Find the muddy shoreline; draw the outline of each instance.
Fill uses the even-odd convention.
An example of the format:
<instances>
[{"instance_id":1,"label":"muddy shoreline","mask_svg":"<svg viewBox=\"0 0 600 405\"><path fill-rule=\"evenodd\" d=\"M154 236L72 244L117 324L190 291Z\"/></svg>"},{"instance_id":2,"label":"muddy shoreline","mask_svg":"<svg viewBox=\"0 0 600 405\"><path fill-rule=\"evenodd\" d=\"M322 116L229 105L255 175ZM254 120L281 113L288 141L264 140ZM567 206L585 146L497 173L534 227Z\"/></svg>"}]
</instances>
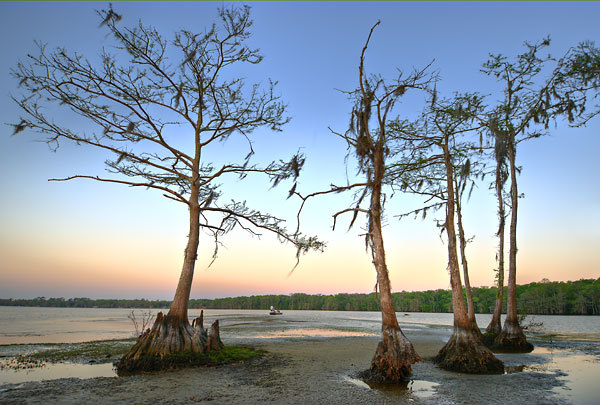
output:
<instances>
[{"instance_id":1,"label":"muddy shoreline","mask_svg":"<svg viewBox=\"0 0 600 405\"><path fill-rule=\"evenodd\" d=\"M471 404L483 403L504 404L512 402L538 404L588 403L585 397L570 394L568 374L554 366L560 356L572 357L581 353L597 367L599 360L597 343L577 346L565 343L558 349L546 342L538 342L536 350L530 354L503 354L499 356L513 372L502 375L468 375L444 371L434 366L430 360L444 344L437 333L420 332L408 334L416 349L426 361L413 365L414 378L406 387L386 388L371 388L357 379L358 373L368 367L378 341L378 336L292 338L252 340L245 342L224 340L226 344L244 344L267 352L262 358L223 366L198 368L126 377L73 378L5 385L0 386L0 404L35 404L42 403L79 404L88 402L109 403L159 403L172 404L195 403L216 403L239 404L266 402L281 403L321 403L344 404L352 403Z\"/></svg>"}]
</instances>

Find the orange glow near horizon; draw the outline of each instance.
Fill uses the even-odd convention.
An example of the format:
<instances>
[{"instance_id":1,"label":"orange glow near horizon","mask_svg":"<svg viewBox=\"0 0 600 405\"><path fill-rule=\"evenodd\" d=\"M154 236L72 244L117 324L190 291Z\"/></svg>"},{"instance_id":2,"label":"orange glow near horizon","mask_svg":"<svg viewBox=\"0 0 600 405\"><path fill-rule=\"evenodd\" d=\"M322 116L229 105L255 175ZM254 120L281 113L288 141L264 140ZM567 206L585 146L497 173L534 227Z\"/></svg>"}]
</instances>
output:
<instances>
[{"instance_id":1,"label":"orange glow near horizon","mask_svg":"<svg viewBox=\"0 0 600 405\"><path fill-rule=\"evenodd\" d=\"M36 244L44 247L33 255L27 255L25 244L16 240L2 245L3 266L14 269L3 276L4 289L2 296L6 297L6 290L15 291L14 298L23 296L17 292L25 286L30 290L41 292L37 295L70 297L171 299L179 278L184 238L162 245L125 243L121 238L112 238L110 244L101 245L99 241L75 241L67 246L58 238L44 238ZM295 262L293 247L280 245L271 240L260 240L237 236L220 250L220 256L211 267L207 267L211 260L212 247L204 240L195 272L191 298L211 298L232 296L304 293L314 294L367 293L374 291L375 271L365 250L362 239L346 235L334 238L325 253L311 253L301 258L299 266L290 274ZM401 245L392 239L388 245L388 265L393 291L413 291L449 288L445 246L439 239L424 247L403 250L389 247ZM596 278L595 270L598 266L598 257L590 258L576 253L590 251L590 246L566 246L552 256L543 256L544 245L527 246L529 253L519 255L518 284L524 284L547 278L554 281L564 281L582 278ZM483 245L470 247L470 277L472 286L491 286L494 282L494 260L484 253ZM564 263L569 263L570 269L564 269Z\"/></svg>"},{"instance_id":2,"label":"orange glow near horizon","mask_svg":"<svg viewBox=\"0 0 600 405\"><path fill-rule=\"evenodd\" d=\"M458 7L366 2L356 7L330 8L314 4L290 5L253 4L253 40L266 56L260 65L234 64L222 79L244 78L243 99L252 94L252 83L268 92L268 76L278 83L273 92L286 107L283 116L293 118L278 132L266 126L232 132L227 141L202 147L202 165L242 164L250 142L254 153L249 164L263 167L301 152L306 158L295 190L304 195L363 180L345 141L330 131L344 133L353 105L344 92L357 87L356 67L368 28L364 21L383 21L369 47L368 72L393 81L398 73L436 61L430 68L443 78L436 85L441 97L452 97L455 91L485 94L485 104L492 110L502 98L503 84L479 71L490 53L504 53L509 59L523 52L523 43L533 31L553 36L548 52L558 58L581 41L598 38L597 4L563 4L548 8L538 2L540 13L517 12L520 5ZM118 174L107 172L106 159L114 159L115 152L62 141L56 153L50 153L42 135L27 126L17 135L13 126L28 115L9 97L1 97L0 164L0 298L63 297L172 299L179 277L189 229L188 207L161 196L162 191L82 180L49 183L48 179L80 175L121 178ZM561 281L600 277L600 221L597 152L600 147L600 115L579 128L560 117L543 138L519 143L517 158L519 194L517 239L518 243L517 283L522 284L547 279ZM305 204L300 229L307 236L316 235L328 244L324 253L307 253L290 276L295 263L295 249L265 234L261 240L237 229L223 237L218 259L209 267L214 246L210 236L201 236L191 298L209 298L259 294L319 293L372 293L377 278L363 239L366 218L361 213L351 231L346 232L352 215L340 215L333 233L332 214L356 204L357 187L349 192L318 196ZM393 292L449 288L446 239L435 221L443 221L444 210L430 211L426 218L397 217L431 203L386 186L384 229L385 250ZM36 49L34 41L43 38L49 50L59 46L97 63L100 50L115 44L98 26L95 3L79 3L77 7L56 7L54 3L5 2L0 27L5 35L2 63L7 74ZM477 180L471 196L463 203L466 237L474 238L467 248L471 286L493 286L497 240L497 203L489 178ZM287 178L274 188L267 177L253 171L242 179L230 172L212 180L220 194L213 204L223 206L233 200L287 221L281 225L295 230L300 199L287 195L294 182ZM123 28L144 20L167 38L182 28L202 31L218 19L217 8L204 3L189 3L189 14L167 3L123 2ZM195 126L177 125L172 109L154 106L149 113L163 124L167 139L191 157ZM41 94L40 105L51 120L74 132L103 133L98 123L69 112L68 105L46 104ZM415 93L396 103L387 117L411 120L420 117L427 95ZM11 74L0 75L1 89L19 99L29 93ZM151 153L163 153L143 142L130 145L118 142L117 146ZM403 5L422 11L422 18L409 18L406 24L396 24L406 14ZM130 55L114 49L117 66L130 66ZM167 51L168 64L178 66L180 53ZM509 31L499 12L518 20ZM493 156L481 156L474 159L491 167ZM323 63L303 64L303 54ZM545 69L534 81L545 82ZM305 24L312 21L334 21L329 24ZM220 218L213 217L210 224L220 224ZM274 24L282 28L272 35ZM388 164L399 156L389 155ZM528 130L544 130L533 125Z\"/></svg>"}]
</instances>

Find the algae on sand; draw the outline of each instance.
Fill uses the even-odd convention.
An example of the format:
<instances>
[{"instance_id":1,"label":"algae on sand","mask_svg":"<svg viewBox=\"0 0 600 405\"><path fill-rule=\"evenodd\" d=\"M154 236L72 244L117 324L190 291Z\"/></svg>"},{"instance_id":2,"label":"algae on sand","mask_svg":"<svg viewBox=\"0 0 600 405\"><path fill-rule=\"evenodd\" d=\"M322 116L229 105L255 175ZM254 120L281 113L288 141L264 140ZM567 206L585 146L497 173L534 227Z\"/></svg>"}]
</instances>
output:
<instances>
[{"instance_id":1,"label":"algae on sand","mask_svg":"<svg viewBox=\"0 0 600 405\"><path fill-rule=\"evenodd\" d=\"M122 339L120 340L107 340L70 344L57 344L50 347L46 344L40 345L41 349L29 354L19 356L18 361L23 362L36 362L40 361L51 363L65 362L80 363L113 363L119 360L128 350L133 339ZM182 352L167 356L168 368L179 368L189 366L199 366L203 365L212 366L250 360L261 356L266 352L245 347L231 346L225 346L222 350L203 353Z\"/></svg>"},{"instance_id":2,"label":"algae on sand","mask_svg":"<svg viewBox=\"0 0 600 405\"><path fill-rule=\"evenodd\" d=\"M131 344L135 339L104 340L79 343L69 343L52 345L50 348L37 351L20 357L27 360L40 360L48 362L58 362L67 361L77 363L88 363L93 362L106 363L115 361L127 352ZM45 344L40 347L46 347L49 345Z\"/></svg>"},{"instance_id":3,"label":"algae on sand","mask_svg":"<svg viewBox=\"0 0 600 405\"><path fill-rule=\"evenodd\" d=\"M245 361L260 357L266 352L264 351L244 347L230 346L225 346L220 350L203 353L188 351L170 354L163 357L153 356L141 356L138 361L143 367L130 368L126 367L120 367L117 362L117 375L124 376L148 372L153 372L192 367L203 366L214 366L233 363L241 361Z\"/></svg>"}]
</instances>

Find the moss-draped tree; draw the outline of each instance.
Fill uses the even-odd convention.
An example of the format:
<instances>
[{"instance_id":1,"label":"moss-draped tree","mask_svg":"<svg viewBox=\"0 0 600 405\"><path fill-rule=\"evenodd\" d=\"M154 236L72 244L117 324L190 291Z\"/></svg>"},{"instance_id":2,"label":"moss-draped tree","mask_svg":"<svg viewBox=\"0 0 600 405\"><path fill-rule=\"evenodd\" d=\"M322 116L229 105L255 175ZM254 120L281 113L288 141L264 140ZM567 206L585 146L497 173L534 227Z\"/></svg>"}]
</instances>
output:
<instances>
[{"instance_id":1,"label":"moss-draped tree","mask_svg":"<svg viewBox=\"0 0 600 405\"><path fill-rule=\"evenodd\" d=\"M391 178L398 176L407 168L392 164L393 158L399 152L396 133L389 131L388 120L398 101L409 90L426 90L433 79L427 72L428 68L417 70L406 76L400 73L397 79L388 84L381 76L367 74L365 70L365 55L373 32L379 23L378 21L371 29L361 53L358 72L358 88L347 93L353 104L348 130L343 133L333 131L331 132L343 139L348 148L348 154L356 157L358 181L344 186L332 185L330 190L315 192L304 196L296 191L296 195L303 199L302 208L310 197L353 190L356 197L354 205L338 212L333 215L335 229L337 218L343 214L352 214L350 229L360 214L364 214L367 219L365 241L376 271L376 284L382 317L382 327L381 340L378 345L369 370L363 375L367 381L386 384L404 382L412 373L411 365L422 360L400 328L393 303L392 290L385 254L383 231L384 203L386 199L385 188L391 186Z\"/></svg>"},{"instance_id":2,"label":"moss-draped tree","mask_svg":"<svg viewBox=\"0 0 600 405\"><path fill-rule=\"evenodd\" d=\"M506 161L506 154L507 150L506 141L502 133L497 133L493 140L494 144L493 153L495 165L494 174L494 188L497 201L498 209L497 213L499 222L496 234L498 238L498 244L497 259L498 267L496 271L497 292L494 310L490 322L486 328L486 344L492 344L494 339L502 330L501 320L504 298L504 277L505 273L504 269L505 261L505 227L506 219L505 184L508 178L508 173Z\"/></svg>"},{"instance_id":3,"label":"moss-draped tree","mask_svg":"<svg viewBox=\"0 0 600 405\"><path fill-rule=\"evenodd\" d=\"M435 144L441 151L441 158L445 172L446 183L444 188L446 214L443 226L447 236L448 259L454 318L453 334L435 358L435 362L442 368L461 372L476 373L501 373L504 369L503 363L492 354L481 341L481 333L476 322L471 287L469 281L468 270L465 250L466 240L462 222L462 196L470 168L469 160L463 158L460 166L455 163L464 151L457 148L457 136L473 130L470 126L481 107L481 101L477 95L458 96L450 102L434 106L430 119L435 134L432 138ZM465 307L459 267L457 248L459 249L463 268L465 287L467 294L468 307ZM458 224L458 238L460 242L457 246L457 232L455 224ZM458 166L463 174L456 172Z\"/></svg>"},{"instance_id":4,"label":"moss-draped tree","mask_svg":"<svg viewBox=\"0 0 600 405\"><path fill-rule=\"evenodd\" d=\"M553 65L555 61L550 55L540 56L541 52L550 45L550 39L546 39L533 43L525 42L525 51L512 59L502 55L492 55L482 68L482 72L497 79L503 86L503 95L494 109L489 113L486 125L496 145L497 159L506 159L510 189L510 204L508 270L507 297L507 314L502 329L496 336L492 345L495 350L504 351L529 352L534 348L527 340L518 322L516 295L517 257L517 236L518 202L519 198L517 174L520 169L517 165L517 147L521 142L542 136L548 128L550 120L563 112L571 117L574 111L575 104L564 99L556 91L556 86L564 60L569 58L570 52L556 64L551 72L544 77L544 70ZM496 174L497 197L502 198L499 188L504 182L504 173L501 167L502 163L498 162L499 168ZM498 299L495 312L500 312L502 302ZM502 229L504 219L500 213L500 231ZM497 319L495 325L488 330L493 333L497 327ZM505 261L501 258L502 266Z\"/></svg>"},{"instance_id":5,"label":"moss-draped tree","mask_svg":"<svg viewBox=\"0 0 600 405\"><path fill-rule=\"evenodd\" d=\"M487 328L486 341L497 350L518 351L530 351L534 347L526 339L518 323L516 297L516 273L518 200L517 175L520 169L516 165L517 145L523 141L545 135L551 120L563 117L573 126L581 126L600 114L599 104L593 104L600 96L600 51L592 41L584 41L567 51L562 58L556 60L550 56L539 57L540 52L550 45L550 38L533 43L525 42L526 51L513 59L500 55L494 55L483 65L482 72L497 79L503 86L503 97L493 111L489 113L486 124L493 143L494 158L496 162L495 187L498 204L499 225L497 234L499 238L498 261L498 294L492 319ZM503 286L505 262L504 247L505 222L506 218L505 209L507 205L510 209L507 305L507 316L503 328L499 322L503 304ZM505 204L504 187L510 178L509 202ZM549 74L544 72L551 67Z\"/></svg>"},{"instance_id":6,"label":"moss-draped tree","mask_svg":"<svg viewBox=\"0 0 600 405\"><path fill-rule=\"evenodd\" d=\"M88 179L156 190L168 198L186 206L189 212L189 233L180 277L171 307L166 315L159 314L152 329L143 334L118 365L121 371L162 368L165 358L174 353L218 350L221 346L217 322L209 335L199 319L190 324L188 320L188 306L201 229L215 238L215 256L220 236L238 227L255 234L262 230L275 233L280 240L294 243L298 253L322 246L316 239L288 232L277 217L249 208L243 200L222 198L221 183L255 174L267 176L274 184L297 177L304 161L302 155L295 155L288 161L276 161L262 166L251 163L253 151L251 135L257 127L278 131L288 122L284 105L276 94L273 81L265 87L258 84L248 85L238 76L240 67L261 63L262 55L247 45L252 24L249 7L219 10L219 22L198 33L180 29L170 41L152 27L141 23L131 28L120 27L121 16L111 8L97 12L115 45L113 53L103 48L98 61L60 47L50 52L46 45L37 42L37 53L28 55L27 60L19 63L13 73L23 90L14 100L25 114L15 128L15 133L30 130L41 133L51 147L57 148L62 141L95 147L112 155L106 162L108 176L78 175L56 180ZM210 147L236 137L247 141L247 149L237 161L228 162L240 151L233 151L227 156L211 156ZM79 119L71 122L67 113ZM88 124L81 128L81 119Z\"/></svg>"},{"instance_id":7,"label":"moss-draped tree","mask_svg":"<svg viewBox=\"0 0 600 405\"><path fill-rule=\"evenodd\" d=\"M600 115L600 48L592 41L582 41L575 48L571 49L563 59L554 84L553 95L557 104L554 113L558 115L566 115L571 126L584 126L591 120Z\"/></svg>"},{"instance_id":8,"label":"moss-draped tree","mask_svg":"<svg viewBox=\"0 0 600 405\"><path fill-rule=\"evenodd\" d=\"M481 97L475 94L456 95L453 99L438 99L437 94L433 93L431 107L427 109L417 131L409 132L403 131L403 138L405 149L402 159L408 167L412 167L398 181L399 189L426 197L424 206L398 216L402 217L412 214L422 214L424 219L429 210L445 209L444 221L439 221L439 225L447 237L448 267L450 278L454 324L452 336L433 360L441 367L448 370L471 373L498 373L503 371L504 365L481 343L481 334L475 319L475 309L469 277L466 249L467 240L463 224L463 204L464 193L468 184L473 185L473 178L479 171L475 169L479 164L471 160L476 145L468 141L468 134L476 131L480 126L476 121L477 114L481 112L483 108ZM463 295L463 288L460 271L462 265L467 301L466 307ZM399 123L393 123L395 128Z\"/></svg>"}]
</instances>

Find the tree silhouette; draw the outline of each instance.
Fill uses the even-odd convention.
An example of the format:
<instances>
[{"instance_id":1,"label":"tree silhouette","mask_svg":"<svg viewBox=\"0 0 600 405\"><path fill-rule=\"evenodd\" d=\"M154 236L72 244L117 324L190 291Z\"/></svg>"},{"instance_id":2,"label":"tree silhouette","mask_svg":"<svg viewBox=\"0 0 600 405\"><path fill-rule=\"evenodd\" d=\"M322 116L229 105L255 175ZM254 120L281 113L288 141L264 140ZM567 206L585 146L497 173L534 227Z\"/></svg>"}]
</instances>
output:
<instances>
[{"instance_id":1,"label":"tree silhouette","mask_svg":"<svg viewBox=\"0 0 600 405\"><path fill-rule=\"evenodd\" d=\"M545 135L551 119L564 112L570 114L575 106L558 95L555 90L564 60L568 59L570 51L560 60L548 76L542 77L544 67L555 62L550 55L541 57L540 52L550 45L550 38L533 43L524 42L526 50L512 59L502 55L491 55L482 67L482 72L497 79L503 85L503 96L489 114L486 125L491 137L495 140L497 164L501 167L502 160L506 160L510 182L510 209L507 299L507 313L502 330L496 337L492 346L495 350L504 350L520 352L529 352L534 348L527 340L518 322L516 296L518 198L517 173L519 169L516 162L517 147L519 143ZM501 194L498 188L505 182L502 168L496 172L496 185L498 199ZM502 230L504 219L501 212L499 232ZM502 305L498 299L497 306Z\"/></svg>"},{"instance_id":2,"label":"tree silhouette","mask_svg":"<svg viewBox=\"0 0 600 405\"><path fill-rule=\"evenodd\" d=\"M140 22L134 28L123 28L118 24L122 17L111 8L97 12L102 24L115 42L115 54L102 50L98 64L82 55L62 48L51 51L42 43L36 43L38 52L19 63L12 73L23 89L23 95L13 98L26 114L15 127L15 134L28 129L41 133L54 150L64 141L91 146L109 152L113 157L105 161L109 176L79 174L54 181L86 179L157 190L166 197L186 206L189 211L189 232L181 274L174 299L166 316L158 315L152 329L146 332L119 364L119 369L126 371L161 368L161 359L170 354L187 351L202 352L222 346L218 338L218 323L211 339L200 321L190 326L187 312L201 229L214 237L216 257L220 237L238 227L255 235L262 231L274 233L280 240L294 244L298 256L309 249L323 247L318 240L285 230L281 219L248 207L243 200L225 199L220 187L222 183L255 174L264 175L275 185L287 179L296 179L304 162L304 156L297 154L288 161L278 160L262 166L251 163L254 152L251 134L257 127L279 131L290 120L285 115L285 107L275 92L275 83L246 85L243 79L235 76L243 65L260 63L263 56L246 44L252 24L249 7L219 10L219 22L200 34L181 29L169 41L155 29ZM229 163L216 163L222 156L211 155L210 146L228 141L231 137L244 139L247 144L246 156ZM64 119L64 111L80 118L77 122ZM88 125L79 127L82 118Z\"/></svg>"},{"instance_id":3,"label":"tree silhouette","mask_svg":"<svg viewBox=\"0 0 600 405\"><path fill-rule=\"evenodd\" d=\"M339 216L345 214L352 214L350 229L355 223L360 213L367 217L365 244L371 256L377 275L376 291L379 290L379 299L382 316L382 335L369 369L363 377L370 381L380 383L397 383L405 380L412 374L411 365L421 360L410 342L400 329L394 307L388 270L386 261L382 225L386 197L384 187L390 187L392 178L399 175L408 168L392 164L393 157L401 151L397 147L398 133L389 130L388 121L398 101L409 90L426 90L434 77L427 72L429 66L421 70L416 70L405 76L400 72L397 78L389 83L377 75L367 75L364 64L366 52L373 32L380 22L377 22L371 29L360 56L358 86L355 90L346 92L353 104L348 130L343 133L330 130L347 144L348 157L352 156L356 159L358 181L344 186L332 185L329 190L316 192L304 196L296 191L296 194L303 200L300 212L309 198L325 194L355 191L354 205L337 212L333 216L333 224L334 230Z\"/></svg>"},{"instance_id":4,"label":"tree silhouette","mask_svg":"<svg viewBox=\"0 0 600 405\"><path fill-rule=\"evenodd\" d=\"M418 125L419 131L403 132L404 152L399 162L407 166L412 164L413 168L397 179L397 183L401 191L413 193L426 198L424 207L399 215L400 218L413 214L422 214L424 219L430 210L445 209L444 221L438 221L438 225L447 237L448 265L452 297L452 309L454 316L453 334L434 360L441 368L455 371L480 374L502 372L504 368L503 363L494 356L482 343L481 334L475 319L475 309L469 277L466 249L467 240L463 225L462 212L464 193L468 184L474 185L473 180L480 171L478 162L474 158L475 145L468 139L468 134L477 131L481 126L476 119L483 109L482 97L476 94L458 94L452 99L440 99L434 91L430 103ZM462 265L467 304L465 308L460 270Z\"/></svg>"}]
</instances>

